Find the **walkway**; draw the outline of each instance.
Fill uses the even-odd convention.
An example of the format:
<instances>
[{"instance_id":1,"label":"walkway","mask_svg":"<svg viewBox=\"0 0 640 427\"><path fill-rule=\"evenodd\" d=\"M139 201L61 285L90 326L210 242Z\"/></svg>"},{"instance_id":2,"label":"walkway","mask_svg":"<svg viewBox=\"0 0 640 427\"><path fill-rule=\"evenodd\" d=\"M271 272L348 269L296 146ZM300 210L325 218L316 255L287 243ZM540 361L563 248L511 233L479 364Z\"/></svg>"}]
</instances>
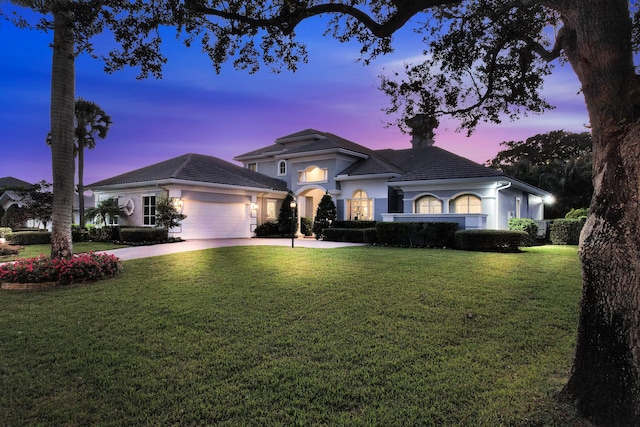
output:
<instances>
[{"instance_id":1,"label":"walkway","mask_svg":"<svg viewBox=\"0 0 640 427\"><path fill-rule=\"evenodd\" d=\"M122 260L127 260L164 255L175 253L221 247L232 246L291 246L291 239L240 238L236 239L206 239L190 240L176 243L172 243L144 246L135 246L104 251L103 253L113 254ZM294 239L294 248L300 247L309 248L333 248L353 246L364 246L364 244L354 243L324 241L313 239L304 238Z\"/></svg>"}]
</instances>

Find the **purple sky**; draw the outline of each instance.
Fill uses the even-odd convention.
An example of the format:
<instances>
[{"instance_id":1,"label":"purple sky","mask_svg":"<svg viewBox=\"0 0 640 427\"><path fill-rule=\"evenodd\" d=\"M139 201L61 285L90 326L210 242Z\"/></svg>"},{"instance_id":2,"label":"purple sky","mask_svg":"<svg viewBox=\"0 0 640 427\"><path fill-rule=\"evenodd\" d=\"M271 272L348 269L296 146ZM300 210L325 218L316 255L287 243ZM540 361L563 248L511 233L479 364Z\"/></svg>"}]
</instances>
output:
<instances>
[{"instance_id":1,"label":"purple sky","mask_svg":"<svg viewBox=\"0 0 640 427\"><path fill-rule=\"evenodd\" d=\"M78 58L76 96L98 103L113 119L109 136L85 155L85 183L90 183L189 152L211 155L230 161L235 156L270 144L279 137L308 128L333 133L371 148L410 148L410 136L403 134L396 128L385 128L383 124L393 120L380 111L390 103L385 95L377 89L383 70L399 70L404 62L421 55L421 38L407 28L396 37L394 54L378 58L369 67L355 62L359 55L359 47L356 43L343 44L322 35L324 28L319 20L311 20L297 31L308 45L309 64L300 64L297 73L284 71L277 75L264 70L252 75L234 70L230 64L217 76L206 55L196 46L188 49L174 40L174 34L169 32L163 49L169 60L162 80L136 80L134 69L108 75L103 71L101 62L84 55ZM44 141L49 125L49 100L51 55L49 34L17 29L5 21L0 21L0 116L1 176L11 176L30 182L51 181L51 152ZM583 132L588 121L577 79L568 66L558 67L545 84L546 98L558 108L547 113L497 125L481 125L471 137L455 132L456 124L442 119L440 128L436 130L436 145L481 163L495 156L503 140L522 140L533 135L559 129Z\"/></svg>"}]
</instances>

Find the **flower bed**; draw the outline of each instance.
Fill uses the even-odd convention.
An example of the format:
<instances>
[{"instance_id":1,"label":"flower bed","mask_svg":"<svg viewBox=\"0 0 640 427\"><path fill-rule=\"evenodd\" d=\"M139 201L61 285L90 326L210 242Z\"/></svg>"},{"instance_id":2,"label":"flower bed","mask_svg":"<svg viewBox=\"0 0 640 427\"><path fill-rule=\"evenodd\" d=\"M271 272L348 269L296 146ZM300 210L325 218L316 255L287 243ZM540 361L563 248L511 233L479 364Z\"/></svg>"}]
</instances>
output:
<instances>
[{"instance_id":1,"label":"flower bed","mask_svg":"<svg viewBox=\"0 0 640 427\"><path fill-rule=\"evenodd\" d=\"M90 253L73 255L72 259L55 259L42 255L36 258L22 259L0 266L0 282L17 283L49 283L53 282L62 285L99 280L117 275L122 268L120 260L113 255Z\"/></svg>"}]
</instances>

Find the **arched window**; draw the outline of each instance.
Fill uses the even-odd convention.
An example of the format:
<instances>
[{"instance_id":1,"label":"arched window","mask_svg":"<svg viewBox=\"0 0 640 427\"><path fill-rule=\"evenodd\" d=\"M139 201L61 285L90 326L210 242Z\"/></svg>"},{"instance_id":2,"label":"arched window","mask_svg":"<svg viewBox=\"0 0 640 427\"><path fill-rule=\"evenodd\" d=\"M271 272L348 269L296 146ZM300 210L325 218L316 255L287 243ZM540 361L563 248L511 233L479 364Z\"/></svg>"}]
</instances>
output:
<instances>
[{"instance_id":1,"label":"arched window","mask_svg":"<svg viewBox=\"0 0 640 427\"><path fill-rule=\"evenodd\" d=\"M278 164L278 175L286 175L287 173L287 162L284 160L280 160Z\"/></svg>"},{"instance_id":2,"label":"arched window","mask_svg":"<svg viewBox=\"0 0 640 427\"><path fill-rule=\"evenodd\" d=\"M362 190L358 190L353 193L352 199L348 200L348 204L349 220L367 220L369 221L373 220L373 200L369 198L366 192Z\"/></svg>"},{"instance_id":3,"label":"arched window","mask_svg":"<svg viewBox=\"0 0 640 427\"><path fill-rule=\"evenodd\" d=\"M416 200L415 205L415 212L422 214L438 214L442 213L442 202L435 197L431 196L423 196Z\"/></svg>"},{"instance_id":4,"label":"arched window","mask_svg":"<svg viewBox=\"0 0 640 427\"><path fill-rule=\"evenodd\" d=\"M463 195L458 197L452 201L454 213L482 213L482 203L480 198L476 196L472 195Z\"/></svg>"}]
</instances>

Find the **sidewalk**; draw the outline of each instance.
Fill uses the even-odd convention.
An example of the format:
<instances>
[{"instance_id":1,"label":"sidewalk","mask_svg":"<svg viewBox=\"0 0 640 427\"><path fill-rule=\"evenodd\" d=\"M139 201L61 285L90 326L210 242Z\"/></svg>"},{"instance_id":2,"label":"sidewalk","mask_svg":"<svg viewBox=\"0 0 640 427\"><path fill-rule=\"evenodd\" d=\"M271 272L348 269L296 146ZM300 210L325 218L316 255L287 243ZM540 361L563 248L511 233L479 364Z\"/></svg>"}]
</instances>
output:
<instances>
[{"instance_id":1,"label":"sidewalk","mask_svg":"<svg viewBox=\"0 0 640 427\"><path fill-rule=\"evenodd\" d=\"M286 246L291 247L291 239L286 239L276 238L272 239L260 238L238 238L236 239L205 239L191 240L175 243L169 243L146 246L139 246L108 250L100 253L112 254L123 260L127 260L157 256L165 255L175 253L230 246ZM294 239L294 249L298 247L311 248L335 248L353 246L365 246L365 244L355 243L322 241L320 240L305 238Z\"/></svg>"}]
</instances>

